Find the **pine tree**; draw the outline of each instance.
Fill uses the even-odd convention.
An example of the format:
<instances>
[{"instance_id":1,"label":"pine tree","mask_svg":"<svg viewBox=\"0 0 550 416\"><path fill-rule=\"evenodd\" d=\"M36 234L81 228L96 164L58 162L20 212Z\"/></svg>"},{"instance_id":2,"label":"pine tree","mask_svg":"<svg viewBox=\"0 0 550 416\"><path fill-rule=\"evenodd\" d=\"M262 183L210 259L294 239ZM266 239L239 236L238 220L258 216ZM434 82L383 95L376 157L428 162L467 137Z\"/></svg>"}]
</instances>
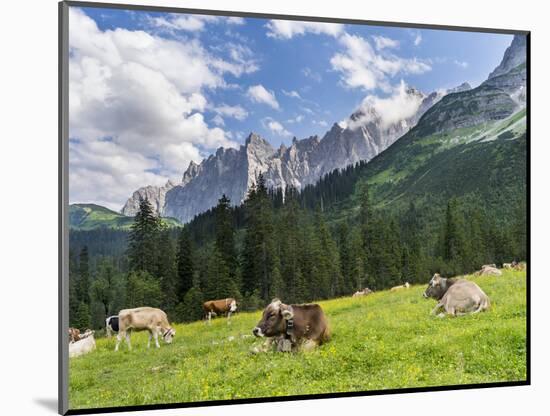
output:
<instances>
[{"instance_id":1,"label":"pine tree","mask_svg":"<svg viewBox=\"0 0 550 416\"><path fill-rule=\"evenodd\" d=\"M166 312L170 314L174 309L178 302L177 291L177 282L178 284L176 265L176 256L174 244L170 235L170 231L163 227L160 232L158 246L158 263L156 275L160 278L160 286L164 296L162 305Z\"/></svg>"},{"instance_id":2,"label":"pine tree","mask_svg":"<svg viewBox=\"0 0 550 416\"><path fill-rule=\"evenodd\" d=\"M182 301L186 293L190 290L193 285L194 273L193 248L188 227L183 227L179 235L178 241L177 258L177 278L176 293L178 301Z\"/></svg>"},{"instance_id":3,"label":"pine tree","mask_svg":"<svg viewBox=\"0 0 550 416\"><path fill-rule=\"evenodd\" d=\"M235 240L234 236L235 232L233 222L229 197L228 199L225 194L219 199L218 204L215 208L216 227L215 231L216 239L216 247L226 265L230 277L235 283L237 279L237 255L235 247Z\"/></svg>"},{"instance_id":4,"label":"pine tree","mask_svg":"<svg viewBox=\"0 0 550 416\"><path fill-rule=\"evenodd\" d=\"M160 307L163 299L163 293L162 293L159 280L146 271L131 271L128 276L127 285L126 308L134 308L143 306Z\"/></svg>"},{"instance_id":5,"label":"pine tree","mask_svg":"<svg viewBox=\"0 0 550 416\"><path fill-rule=\"evenodd\" d=\"M444 229L443 236L443 258L447 263L449 274L459 274L468 271L468 252L467 243L465 235L465 224L464 217L457 199L453 197L448 201L447 206Z\"/></svg>"},{"instance_id":6,"label":"pine tree","mask_svg":"<svg viewBox=\"0 0 550 416\"><path fill-rule=\"evenodd\" d=\"M79 257L79 283L77 293L77 297L79 301L84 303L88 305L90 304L89 289L90 274L89 265L89 258L88 247L84 246L81 250Z\"/></svg>"},{"instance_id":7,"label":"pine tree","mask_svg":"<svg viewBox=\"0 0 550 416\"><path fill-rule=\"evenodd\" d=\"M139 209L135 216L128 238L128 247L127 252L130 270L139 271L145 271L153 275L157 272L158 264L158 242L161 226L161 222L160 218L156 216L151 205L147 199L140 198Z\"/></svg>"}]
</instances>

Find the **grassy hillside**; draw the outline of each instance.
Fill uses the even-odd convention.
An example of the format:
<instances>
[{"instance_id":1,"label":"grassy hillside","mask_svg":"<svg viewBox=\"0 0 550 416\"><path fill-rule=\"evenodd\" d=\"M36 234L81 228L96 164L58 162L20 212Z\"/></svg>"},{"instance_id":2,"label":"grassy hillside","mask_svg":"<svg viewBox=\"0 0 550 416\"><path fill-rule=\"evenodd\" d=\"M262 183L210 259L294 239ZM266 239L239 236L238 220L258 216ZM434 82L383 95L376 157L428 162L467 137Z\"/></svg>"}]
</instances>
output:
<instances>
[{"instance_id":1,"label":"grassy hillside","mask_svg":"<svg viewBox=\"0 0 550 416\"><path fill-rule=\"evenodd\" d=\"M129 229L133 222L133 217L129 217L99 205L93 204L72 204L69 208L69 225L72 230L91 230L101 228L124 229ZM182 225L176 219L170 218L163 218L168 226L173 227Z\"/></svg>"},{"instance_id":2,"label":"grassy hillside","mask_svg":"<svg viewBox=\"0 0 550 416\"><path fill-rule=\"evenodd\" d=\"M242 313L235 315L230 326L225 319L216 319L210 327L203 322L175 325L177 334L173 344L146 350L147 333L132 334L133 349L130 353L123 345L122 351L114 352L115 339L97 339L97 350L88 355L70 360L69 408L82 408L295 395L319 393L374 390L394 388L526 380L526 277L524 272L505 271L502 277L473 277L493 301L489 312L457 318L437 318L429 315L436 301L421 298L425 286L413 286L408 290L395 293L379 292L364 298L343 298L320 302L329 319L333 335L332 341L313 352L292 354L274 353L251 355L248 351L260 341L248 336L260 317L260 312Z\"/></svg>"}]
</instances>

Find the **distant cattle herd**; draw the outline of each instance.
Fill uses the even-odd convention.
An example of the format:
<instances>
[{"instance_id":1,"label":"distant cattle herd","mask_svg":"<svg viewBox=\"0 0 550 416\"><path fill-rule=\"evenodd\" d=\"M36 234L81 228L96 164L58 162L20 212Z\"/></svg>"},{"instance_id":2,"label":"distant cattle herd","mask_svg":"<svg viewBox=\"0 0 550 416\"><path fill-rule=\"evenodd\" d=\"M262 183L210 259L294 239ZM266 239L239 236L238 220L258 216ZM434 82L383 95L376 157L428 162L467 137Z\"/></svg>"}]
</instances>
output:
<instances>
[{"instance_id":1,"label":"distant cattle herd","mask_svg":"<svg viewBox=\"0 0 550 416\"><path fill-rule=\"evenodd\" d=\"M252 330L253 336L266 338L266 342L260 347L254 347L250 352L257 353L273 350L283 352L295 352L301 350L310 350L330 340L330 331L327 319L320 305L316 304L284 304L278 299L274 299L264 308L260 321ZM422 295L426 298L432 298L438 301L431 314L442 317L446 314L456 316L485 311L490 307L489 298L476 283L459 277L445 278L436 272ZM153 338L157 348L160 348L159 336L169 345L176 333L169 323L166 313L160 309L147 307L120 310L118 315L111 316L106 319L106 333L108 337L117 332L115 351L118 351L121 341L125 338L128 349L131 349L130 336L132 331L145 331L149 332L148 349ZM75 328L68 328L69 346L69 357L75 357L92 352L95 348L94 331L88 329L83 332ZM203 303L204 317L209 324L213 316L226 316L229 324L231 315L237 311L237 300L233 298L211 300ZM482 265L480 270L474 273L474 276L502 276L502 271L494 264ZM502 269L521 271L526 270L526 264L515 262L502 264ZM363 297L374 293L370 288L364 288L352 294L353 298ZM410 284L406 282L402 285L392 287L389 292L395 292L410 289Z\"/></svg>"}]
</instances>

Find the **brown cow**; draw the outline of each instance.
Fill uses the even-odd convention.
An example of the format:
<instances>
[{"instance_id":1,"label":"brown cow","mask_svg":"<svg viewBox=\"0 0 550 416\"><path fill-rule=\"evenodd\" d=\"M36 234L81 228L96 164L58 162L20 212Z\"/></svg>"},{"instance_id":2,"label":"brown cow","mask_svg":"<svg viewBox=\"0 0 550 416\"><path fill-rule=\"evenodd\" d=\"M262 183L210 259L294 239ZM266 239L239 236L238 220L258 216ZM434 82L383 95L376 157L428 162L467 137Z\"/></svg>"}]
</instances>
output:
<instances>
[{"instance_id":1,"label":"brown cow","mask_svg":"<svg viewBox=\"0 0 550 416\"><path fill-rule=\"evenodd\" d=\"M220 315L227 314L228 319L228 323L232 313L237 310L237 301L233 298L225 298L227 299L213 300L207 301L203 303L203 310L205 314L205 319L207 319L210 324L212 315Z\"/></svg>"},{"instance_id":2,"label":"brown cow","mask_svg":"<svg viewBox=\"0 0 550 416\"><path fill-rule=\"evenodd\" d=\"M69 339L69 343L72 343L80 340L80 331L79 329L70 327L68 330Z\"/></svg>"},{"instance_id":3,"label":"brown cow","mask_svg":"<svg viewBox=\"0 0 550 416\"><path fill-rule=\"evenodd\" d=\"M305 350L310 350L323 343L329 341L330 337L330 333L327 321L322 308L317 304L285 305L278 299L273 299L271 303L264 309L262 317L252 332L257 337L266 337L270 339L264 344L263 352L268 349L275 340L278 351L296 351L301 348ZM261 352L257 348L254 352Z\"/></svg>"}]
</instances>

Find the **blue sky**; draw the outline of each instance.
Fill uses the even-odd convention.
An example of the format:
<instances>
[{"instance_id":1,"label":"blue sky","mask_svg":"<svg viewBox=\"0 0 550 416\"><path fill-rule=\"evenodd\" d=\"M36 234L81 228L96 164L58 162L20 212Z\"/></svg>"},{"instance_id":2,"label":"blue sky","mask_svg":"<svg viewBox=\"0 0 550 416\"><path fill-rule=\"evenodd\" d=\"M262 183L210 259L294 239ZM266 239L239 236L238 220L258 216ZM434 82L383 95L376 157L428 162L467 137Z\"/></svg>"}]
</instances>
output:
<instances>
[{"instance_id":1,"label":"blue sky","mask_svg":"<svg viewBox=\"0 0 550 416\"><path fill-rule=\"evenodd\" d=\"M498 65L506 48L512 41L511 35L353 25L341 25L173 14L91 8L71 9L69 22L70 64L70 202L94 202L118 209L137 187L149 184L160 185L170 178L179 179L191 160L199 161L220 146L239 146L251 131L258 132L275 146L315 134L322 136L334 122L345 120L368 96L383 99L396 97L400 86L412 86L426 93L456 86L466 81L475 87Z\"/></svg>"}]
</instances>

